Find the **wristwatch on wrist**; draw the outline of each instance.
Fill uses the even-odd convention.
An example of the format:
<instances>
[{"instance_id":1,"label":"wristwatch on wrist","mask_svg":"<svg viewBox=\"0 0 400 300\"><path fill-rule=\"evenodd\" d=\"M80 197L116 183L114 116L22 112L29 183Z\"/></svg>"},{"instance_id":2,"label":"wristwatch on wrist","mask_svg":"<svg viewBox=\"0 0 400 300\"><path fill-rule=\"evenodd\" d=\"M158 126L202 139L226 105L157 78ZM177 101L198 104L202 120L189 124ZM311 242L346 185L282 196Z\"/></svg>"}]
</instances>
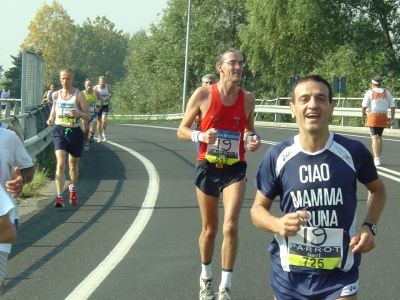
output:
<instances>
[{"instance_id":1,"label":"wristwatch on wrist","mask_svg":"<svg viewBox=\"0 0 400 300\"><path fill-rule=\"evenodd\" d=\"M369 227L371 231L374 236L377 234L377 226L375 224L367 223L369 222L364 222L362 225L362 226L365 225Z\"/></svg>"}]
</instances>

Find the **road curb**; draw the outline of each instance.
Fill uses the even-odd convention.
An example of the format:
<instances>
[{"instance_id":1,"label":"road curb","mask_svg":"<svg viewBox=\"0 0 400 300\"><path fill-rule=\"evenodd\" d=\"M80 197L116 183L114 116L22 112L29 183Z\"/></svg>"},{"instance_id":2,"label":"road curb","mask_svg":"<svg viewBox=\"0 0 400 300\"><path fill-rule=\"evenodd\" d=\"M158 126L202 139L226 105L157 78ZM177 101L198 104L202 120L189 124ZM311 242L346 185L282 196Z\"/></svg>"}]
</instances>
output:
<instances>
[{"instance_id":1,"label":"road curb","mask_svg":"<svg viewBox=\"0 0 400 300\"><path fill-rule=\"evenodd\" d=\"M54 180L49 180L43 187L41 193L42 196L37 198L29 198L23 199L19 205L18 206L18 211L19 217L27 215L31 213L40 209L40 202L45 201L51 202L55 197L57 193L55 182Z\"/></svg>"}]
</instances>

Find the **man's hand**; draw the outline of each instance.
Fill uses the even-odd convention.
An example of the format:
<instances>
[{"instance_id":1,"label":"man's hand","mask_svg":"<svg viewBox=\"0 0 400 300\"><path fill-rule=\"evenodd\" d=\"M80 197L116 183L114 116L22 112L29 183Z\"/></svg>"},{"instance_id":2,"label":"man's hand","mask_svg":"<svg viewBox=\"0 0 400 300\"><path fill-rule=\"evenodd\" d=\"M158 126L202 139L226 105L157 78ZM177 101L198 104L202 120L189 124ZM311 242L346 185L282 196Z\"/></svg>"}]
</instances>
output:
<instances>
[{"instance_id":1,"label":"man's hand","mask_svg":"<svg viewBox=\"0 0 400 300\"><path fill-rule=\"evenodd\" d=\"M253 136L249 136L250 141L247 143L246 148L251 152L255 152L261 146L261 142L258 136L256 135L251 135Z\"/></svg>"},{"instance_id":2,"label":"man's hand","mask_svg":"<svg viewBox=\"0 0 400 300\"><path fill-rule=\"evenodd\" d=\"M21 175L18 167L15 167L14 169L14 173L11 180L6 182L6 191L10 193L13 193L13 198L17 198L21 196L21 193L23 189L24 183L25 185L24 179Z\"/></svg>"},{"instance_id":3,"label":"man's hand","mask_svg":"<svg viewBox=\"0 0 400 300\"><path fill-rule=\"evenodd\" d=\"M75 109L70 109L69 112L70 116L76 117L80 117L82 113L79 111Z\"/></svg>"},{"instance_id":4,"label":"man's hand","mask_svg":"<svg viewBox=\"0 0 400 300\"><path fill-rule=\"evenodd\" d=\"M352 251L353 254L358 252L365 253L366 253L372 250L375 246L375 240L373 235L370 229L365 225L366 226L361 226L361 227L357 232L351 239L349 245L349 246L354 247Z\"/></svg>"},{"instance_id":5,"label":"man's hand","mask_svg":"<svg viewBox=\"0 0 400 300\"><path fill-rule=\"evenodd\" d=\"M284 237L295 236L302 226L306 225L306 221L309 217L307 211L298 211L300 212L295 212L286 214L282 217L278 221L274 223L274 232L276 232L280 234L280 235Z\"/></svg>"},{"instance_id":6,"label":"man's hand","mask_svg":"<svg viewBox=\"0 0 400 300\"><path fill-rule=\"evenodd\" d=\"M203 140L202 142L209 144L214 144L216 142L217 138L217 130L215 128L211 128L204 132L202 139Z\"/></svg>"}]
</instances>

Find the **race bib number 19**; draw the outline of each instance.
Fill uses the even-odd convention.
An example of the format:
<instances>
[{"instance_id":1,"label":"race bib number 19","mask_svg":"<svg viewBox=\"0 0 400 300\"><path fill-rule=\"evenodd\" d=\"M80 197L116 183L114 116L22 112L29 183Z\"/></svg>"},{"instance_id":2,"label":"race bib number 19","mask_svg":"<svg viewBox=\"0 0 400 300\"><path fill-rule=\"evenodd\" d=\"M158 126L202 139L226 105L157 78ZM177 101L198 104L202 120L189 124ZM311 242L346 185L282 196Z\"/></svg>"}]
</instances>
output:
<instances>
[{"instance_id":1,"label":"race bib number 19","mask_svg":"<svg viewBox=\"0 0 400 300\"><path fill-rule=\"evenodd\" d=\"M217 130L217 140L215 144L208 144L207 151L205 158L211 163L224 164L231 165L239 161L239 149L241 136L240 138L240 132L234 132L219 130Z\"/></svg>"},{"instance_id":2,"label":"race bib number 19","mask_svg":"<svg viewBox=\"0 0 400 300\"><path fill-rule=\"evenodd\" d=\"M326 228L306 227L302 227L296 236L288 238L288 256L289 264L293 266L308 267L308 268L332 270L333 269L340 266L342 260L343 250L342 242L343 240L343 230L341 229Z\"/></svg>"}]
</instances>

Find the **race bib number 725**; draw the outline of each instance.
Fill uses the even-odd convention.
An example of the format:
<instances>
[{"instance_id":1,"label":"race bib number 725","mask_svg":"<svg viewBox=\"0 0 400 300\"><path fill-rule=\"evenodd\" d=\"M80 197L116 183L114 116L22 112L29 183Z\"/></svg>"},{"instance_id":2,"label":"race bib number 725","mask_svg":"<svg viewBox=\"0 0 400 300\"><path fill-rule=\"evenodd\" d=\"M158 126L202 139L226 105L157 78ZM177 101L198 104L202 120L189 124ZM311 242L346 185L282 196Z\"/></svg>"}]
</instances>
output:
<instances>
[{"instance_id":1,"label":"race bib number 725","mask_svg":"<svg viewBox=\"0 0 400 300\"><path fill-rule=\"evenodd\" d=\"M302 227L296 236L288 238L288 259L290 265L318 269L324 269L331 270L337 267L339 267L342 260L343 250L343 229L308 227Z\"/></svg>"}]
</instances>

